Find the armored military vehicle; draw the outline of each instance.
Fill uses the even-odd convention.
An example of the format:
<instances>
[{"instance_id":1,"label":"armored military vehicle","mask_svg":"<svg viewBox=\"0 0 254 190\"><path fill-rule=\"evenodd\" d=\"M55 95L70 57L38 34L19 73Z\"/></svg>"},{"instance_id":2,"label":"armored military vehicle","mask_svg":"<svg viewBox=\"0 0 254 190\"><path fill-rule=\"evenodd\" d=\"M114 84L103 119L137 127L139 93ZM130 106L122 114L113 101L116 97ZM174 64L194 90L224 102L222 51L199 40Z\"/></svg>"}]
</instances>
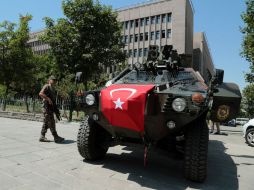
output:
<instances>
[{"instance_id":1,"label":"armored military vehicle","mask_svg":"<svg viewBox=\"0 0 254 190\"><path fill-rule=\"evenodd\" d=\"M148 147L155 147L167 151L171 153L175 151L182 153L184 160L184 173L186 178L197 182L201 182L205 180L207 173L208 135L208 130L206 119L208 111L211 110L211 117L216 121L227 121L235 117L239 108L241 97L239 89L236 85L223 83L223 70L217 70L217 74L213 76L209 84L205 83L201 75L192 69L186 67L184 56L177 53L172 46L165 46L162 52L159 52L157 46L150 46L147 61L143 64L138 63L125 69L117 76L107 83L105 87L99 90L86 92L79 101L83 110L87 115L86 119L81 123L77 137L77 144L80 155L89 161L93 161L104 158L107 152L109 147L121 144L144 144L144 160L146 163Z\"/></svg>"}]
</instances>

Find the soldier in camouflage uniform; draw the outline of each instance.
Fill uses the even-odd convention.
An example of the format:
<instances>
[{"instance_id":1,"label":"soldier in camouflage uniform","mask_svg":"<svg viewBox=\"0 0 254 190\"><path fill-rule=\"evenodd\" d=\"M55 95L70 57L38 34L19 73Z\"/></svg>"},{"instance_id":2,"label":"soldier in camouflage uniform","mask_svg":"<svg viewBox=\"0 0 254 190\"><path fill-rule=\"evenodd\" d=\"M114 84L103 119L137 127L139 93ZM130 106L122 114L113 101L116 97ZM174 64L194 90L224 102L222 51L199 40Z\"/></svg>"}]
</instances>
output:
<instances>
[{"instance_id":1,"label":"soldier in camouflage uniform","mask_svg":"<svg viewBox=\"0 0 254 190\"><path fill-rule=\"evenodd\" d=\"M56 82L56 78L54 76L50 76L48 80L48 84L44 85L39 94L40 97L43 98L43 108L44 120L39 141L42 142L49 142L45 136L48 128L49 128L51 132L54 137L54 141L57 143L63 142L64 140L65 139L59 136L58 135L56 129L54 115L55 110L57 109L55 103L56 95L55 91L54 86Z\"/></svg>"}]
</instances>

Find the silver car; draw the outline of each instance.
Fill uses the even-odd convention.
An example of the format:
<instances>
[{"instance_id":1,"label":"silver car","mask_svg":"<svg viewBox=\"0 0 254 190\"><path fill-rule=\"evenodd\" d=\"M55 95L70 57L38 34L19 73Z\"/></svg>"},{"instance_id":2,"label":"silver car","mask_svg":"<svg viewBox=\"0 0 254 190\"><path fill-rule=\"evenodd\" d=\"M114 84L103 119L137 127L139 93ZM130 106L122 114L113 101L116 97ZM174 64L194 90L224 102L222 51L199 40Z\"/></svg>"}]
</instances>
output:
<instances>
[{"instance_id":1,"label":"silver car","mask_svg":"<svg viewBox=\"0 0 254 190\"><path fill-rule=\"evenodd\" d=\"M243 136L245 139L247 144L250 146L254 147L254 119L249 120L246 124L243 125Z\"/></svg>"}]
</instances>

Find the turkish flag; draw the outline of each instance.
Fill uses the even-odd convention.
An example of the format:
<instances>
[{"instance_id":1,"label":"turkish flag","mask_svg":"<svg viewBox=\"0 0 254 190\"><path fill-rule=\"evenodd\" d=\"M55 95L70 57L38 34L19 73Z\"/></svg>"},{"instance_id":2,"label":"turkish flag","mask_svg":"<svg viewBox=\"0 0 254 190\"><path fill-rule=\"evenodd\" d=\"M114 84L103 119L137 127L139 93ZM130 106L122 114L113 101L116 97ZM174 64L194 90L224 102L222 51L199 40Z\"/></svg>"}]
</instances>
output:
<instances>
[{"instance_id":1,"label":"turkish flag","mask_svg":"<svg viewBox=\"0 0 254 190\"><path fill-rule=\"evenodd\" d=\"M139 132L144 132L144 116L146 101L147 94L154 89L154 85L144 85L122 84L116 84L110 86L106 88L101 91L101 108L102 112L107 119L111 125L119 127L126 128Z\"/></svg>"}]
</instances>

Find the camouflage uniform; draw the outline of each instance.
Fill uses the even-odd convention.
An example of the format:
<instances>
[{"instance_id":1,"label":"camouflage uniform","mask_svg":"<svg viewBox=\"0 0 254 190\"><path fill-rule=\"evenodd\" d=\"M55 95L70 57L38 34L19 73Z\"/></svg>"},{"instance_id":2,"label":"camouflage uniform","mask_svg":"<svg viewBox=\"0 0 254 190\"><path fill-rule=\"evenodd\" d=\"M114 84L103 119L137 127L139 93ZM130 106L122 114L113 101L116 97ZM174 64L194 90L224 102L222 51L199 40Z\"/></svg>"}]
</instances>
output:
<instances>
[{"instance_id":1,"label":"camouflage uniform","mask_svg":"<svg viewBox=\"0 0 254 190\"><path fill-rule=\"evenodd\" d=\"M49 128L51 132L54 137L55 142L59 142L64 140L64 139L58 136L56 129L55 121L54 116L54 110L53 105L50 105L48 101L44 100L43 101L43 109L44 119L42 128L41 132L41 136L40 141L47 141L47 139L45 137L46 133ZM54 88L48 84L46 84L42 89L42 91L46 96L50 98L52 102L55 102L56 97L56 93Z\"/></svg>"}]
</instances>

